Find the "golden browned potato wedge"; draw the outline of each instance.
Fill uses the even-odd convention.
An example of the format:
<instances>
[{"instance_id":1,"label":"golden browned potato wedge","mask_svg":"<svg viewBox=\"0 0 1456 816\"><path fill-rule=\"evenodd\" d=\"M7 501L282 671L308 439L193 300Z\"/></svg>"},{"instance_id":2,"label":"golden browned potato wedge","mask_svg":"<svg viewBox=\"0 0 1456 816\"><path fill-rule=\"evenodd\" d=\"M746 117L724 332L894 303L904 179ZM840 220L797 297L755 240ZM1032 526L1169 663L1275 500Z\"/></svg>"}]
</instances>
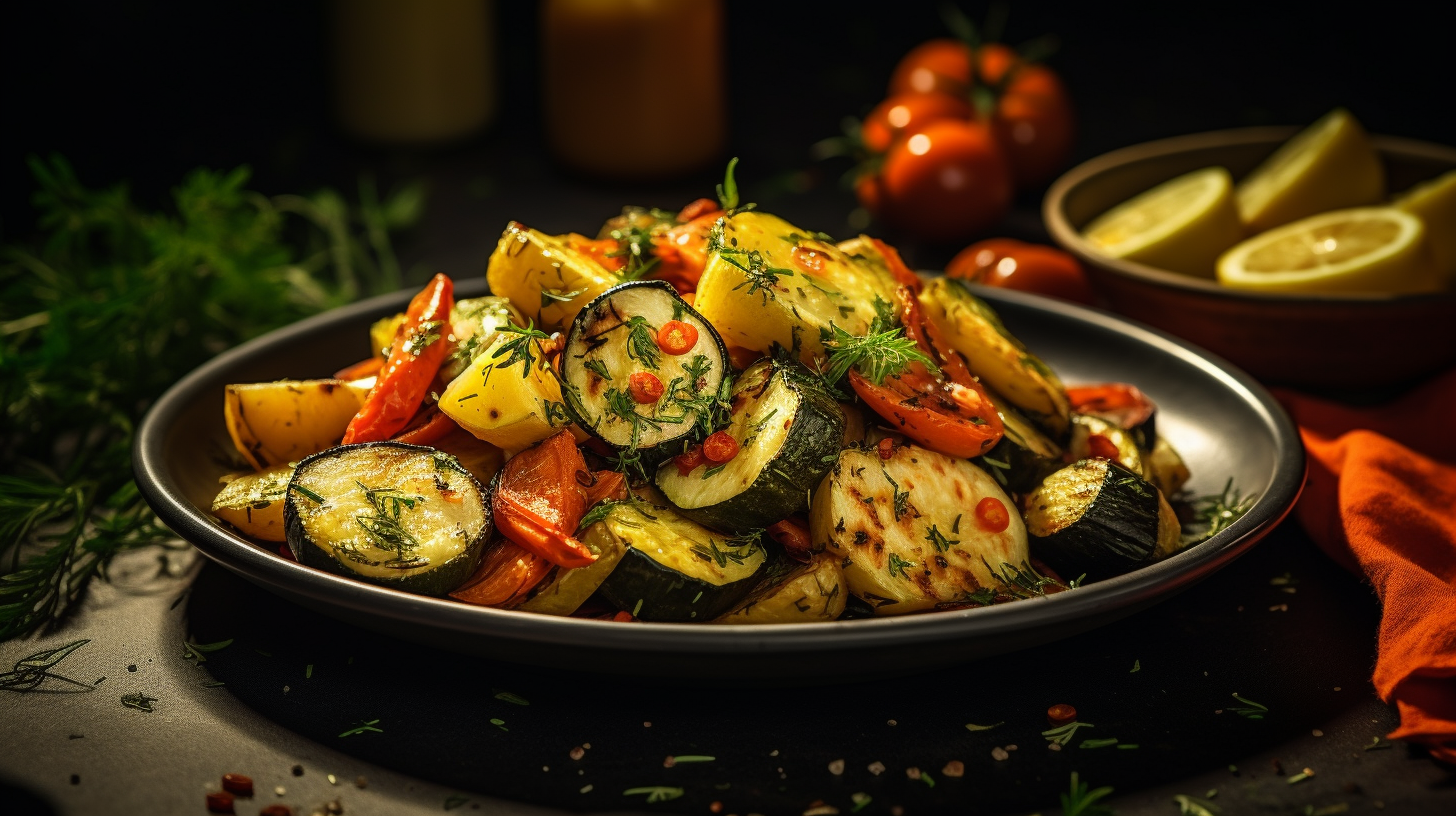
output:
<instances>
[{"instance_id":1,"label":"golden browned potato wedge","mask_svg":"<svg viewBox=\"0 0 1456 816\"><path fill-rule=\"evenodd\" d=\"M783 570L778 570L738 608L712 621L721 624L763 624L804 623L836 620L843 613L848 595L839 555L823 552L815 555L808 564L786 563Z\"/></svg>"},{"instance_id":2,"label":"golden browned potato wedge","mask_svg":"<svg viewBox=\"0 0 1456 816\"><path fill-rule=\"evenodd\" d=\"M938 278L927 284L919 298L924 313L938 328L952 348L965 357L971 373L1057 439L1063 439L1069 427L1071 410L1064 387L1055 373L1007 331L994 311L957 280Z\"/></svg>"},{"instance_id":3,"label":"golden browned potato wedge","mask_svg":"<svg viewBox=\"0 0 1456 816\"><path fill-rule=\"evenodd\" d=\"M224 412L227 429L238 451L258 470L294 461L339 444L350 421L360 408L368 390L363 381L352 383L334 379L300 381L287 380L268 383L228 385L225 390Z\"/></svg>"},{"instance_id":4,"label":"golden browned potato wedge","mask_svg":"<svg viewBox=\"0 0 1456 816\"><path fill-rule=\"evenodd\" d=\"M875 300L891 303L896 284L885 265L860 244L851 244L851 253L775 216L749 210L725 220L710 240L711 250L693 304L729 344L768 355L776 345L790 351L811 367L825 355L821 333L829 333L831 324L857 336L866 334L875 315Z\"/></svg>"},{"instance_id":5,"label":"golden browned potato wedge","mask_svg":"<svg viewBox=\"0 0 1456 816\"><path fill-rule=\"evenodd\" d=\"M257 473L241 474L230 477L212 504L212 513L250 537L266 541L281 542L285 541L284 524L284 508L288 484L294 469L287 465L280 465Z\"/></svg>"},{"instance_id":6,"label":"golden browned potato wedge","mask_svg":"<svg viewBox=\"0 0 1456 816\"><path fill-rule=\"evenodd\" d=\"M512 221L507 227L489 261L486 278L494 295L507 298L520 313L545 331L561 330L570 325L581 308L612 286L621 282L619 277L591 258L570 248L561 238L546 235Z\"/></svg>"},{"instance_id":7,"label":"golden browned potato wedge","mask_svg":"<svg viewBox=\"0 0 1456 816\"><path fill-rule=\"evenodd\" d=\"M501 332L491 346L479 355L464 372L451 381L440 398L439 408L459 425L478 438L513 454L554 434L571 423L566 417L560 386L536 341L517 333ZM501 365L512 358L510 343L530 344L530 359L517 359L508 366Z\"/></svg>"},{"instance_id":8,"label":"golden browned potato wedge","mask_svg":"<svg viewBox=\"0 0 1456 816\"><path fill-rule=\"evenodd\" d=\"M1011 500L990 475L968 461L910 445L895 448L889 460L883 460L875 449L846 449L812 498L811 535L815 546L841 559L849 592L875 607L876 614L893 615L933 608L939 604L963 601L979 589L999 587L993 571L1005 563L1019 566L1029 558L1025 525ZM979 520L977 505L988 499L1000 502L1006 526L998 531Z\"/></svg>"}]
</instances>

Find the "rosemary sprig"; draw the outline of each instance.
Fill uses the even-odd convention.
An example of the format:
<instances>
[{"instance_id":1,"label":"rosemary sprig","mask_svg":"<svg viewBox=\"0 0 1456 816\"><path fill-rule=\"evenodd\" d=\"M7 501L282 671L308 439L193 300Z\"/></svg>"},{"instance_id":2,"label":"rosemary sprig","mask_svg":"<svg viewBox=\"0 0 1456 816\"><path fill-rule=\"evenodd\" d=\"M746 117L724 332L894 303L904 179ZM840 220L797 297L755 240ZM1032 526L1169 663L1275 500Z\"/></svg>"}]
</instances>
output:
<instances>
[{"instance_id":1,"label":"rosemary sprig","mask_svg":"<svg viewBox=\"0 0 1456 816\"><path fill-rule=\"evenodd\" d=\"M1233 693L1233 697L1243 703L1243 706L1233 707L1230 710L1248 719L1262 719L1269 710L1266 706L1245 698L1241 696L1237 693Z\"/></svg>"},{"instance_id":2,"label":"rosemary sprig","mask_svg":"<svg viewBox=\"0 0 1456 816\"><path fill-rule=\"evenodd\" d=\"M379 549L395 551L398 561L404 561L407 555L419 548L420 542L401 524L401 509L414 509L416 504L424 501L423 497L405 495L398 488L390 487L370 488L362 482L355 480L375 512L374 516L359 515L354 518L356 522L374 542Z\"/></svg>"},{"instance_id":3,"label":"rosemary sprig","mask_svg":"<svg viewBox=\"0 0 1456 816\"><path fill-rule=\"evenodd\" d=\"M1040 574L1028 561L1023 561L1020 567L1003 561L998 571L982 558L983 563L1001 586L1003 592L1017 599L1024 599L1045 596L1047 587L1056 587L1064 590L1078 588L1084 576L1064 583L1054 578Z\"/></svg>"},{"instance_id":4,"label":"rosemary sprig","mask_svg":"<svg viewBox=\"0 0 1456 816\"><path fill-rule=\"evenodd\" d=\"M887 568L891 577L908 578L907 570L915 565L914 561L902 559L897 553L891 552L888 557Z\"/></svg>"},{"instance_id":5,"label":"rosemary sprig","mask_svg":"<svg viewBox=\"0 0 1456 816\"><path fill-rule=\"evenodd\" d=\"M653 803L673 800L684 796L684 789L680 787L652 786L648 787L639 787L628 789L623 792L624 796L646 795L646 803Z\"/></svg>"},{"instance_id":6,"label":"rosemary sprig","mask_svg":"<svg viewBox=\"0 0 1456 816\"><path fill-rule=\"evenodd\" d=\"M1231 476L1220 493L1196 497L1190 502L1195 520L1185 527L1182 543L1189 545L1208 540L1229 527L1251 509L1257 501L1258 494L1243 496L1239 490L1233 486L1233 480Z\"/></svg>"}]
</instances>

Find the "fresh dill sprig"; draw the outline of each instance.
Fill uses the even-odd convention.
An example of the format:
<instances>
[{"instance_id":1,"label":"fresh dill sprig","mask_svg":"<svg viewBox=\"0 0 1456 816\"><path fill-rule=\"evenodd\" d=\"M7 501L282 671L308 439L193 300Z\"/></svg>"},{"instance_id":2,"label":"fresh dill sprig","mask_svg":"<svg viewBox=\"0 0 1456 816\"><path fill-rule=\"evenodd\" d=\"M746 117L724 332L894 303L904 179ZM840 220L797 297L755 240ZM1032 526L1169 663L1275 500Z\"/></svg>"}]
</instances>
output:
<instances>
[{"instance_id":1,"label":"fresh dill sprig","mask_svg":"<svg viewBox=\"0 0 1456 816\"><path fill-rule=\"evenodd\" d=\"M603 360L599 358L585 361L582 366L588 370L593 372L604 380L611 380L613 379Z\"/></svg>"},{"instance_id":2,"label":"fresh dill sprig","mask_svg":"<svg viewBox=\"0 0 1456 816\"><path fill-rule=\"evenodd\" d=\"M925 538L925 540L933 544L937 552L946 552L953 546L960 543L960 540L951 540L939 531L937 525L932 524Z\"/></svg>"},{"instance_id":3,"label":"fresh dill sprig","mask_svg":"<svg viewBox=\"0 0 1456 816\"><path fill-rule=\"evenodd\" d=\"M656 341L656 333L644 317L638 316L632 316L627 323L628 331L627 353L629 357L640 361L647 367L655 370L659 368L660 349Z\"/></svg>"},{"instance_id":4,"label":"fresh dill sprig","mask_svg":"<svg viewBox=\"0 0 1456 816\"><path fill-rule=\"evenodd\" d=\"M371 488L356 480L358 486L375 512L374 516L356 515L355 521L375 543L379 549L395 551L398 561L404 561L407 555L419 548L420 542L401 524L401 509L414 509L416 504L423 501L423 497L405 495L396 487Z\"/></svg>"},{"instance_id":5,"label":"fresh dill sprig","mask_svg":"<svg viewBox=\"0 0 1456 816\"><path fill-rule=\"evenodd\" d=\"M857 337L832 323L824 345L829 356L820 373L825 382L831 385L837 384L853 367L874 384L881 385L887 377L903 373L916 363L923 365L930 373L938 373L939 369L931 359L920 350L914 341L905 337L901 328L891 328Z\"/></svg>"},{"instance_id":6,"label":"fresh dill sprig","mask_svg":"<svg viewBox=\"0 0 1456 816\"><path fill-rule=\"evenodd\" d=\"M1081 577L1066 583L1040 573L1025 560L1019 567L1003 560L999 570L993 567L983 558L983 563L1001 586L1001 592L1018 599L1025 599L1044 596L1047 588L1074 589L1080 585Z\"/></svg>"},{"instance_id":7,"label":"fresh dill sprig","mask_svg":"<svg viewBox=\"0 0 1456 816\"><path fill-rule=\"evenodd\" d=\"M532 366L537 363L538 357L533 352L533 348L539 351L539 342L550 340L550 336L534 327L534 321L529 321L525 328L510 322L501 327L500 331L517 335L515 339L502 343L495 353L491 355L492 360L506 356L504 361L494 364L497 369L509 368L518 362L523 362L522 373L523 379L529 376ZM542 355L539 363L543 369L550 366Z\"/></svg>"},{"instance_id":8,"label":"fresh dill sprig","mask_svg":"<svg viewBox=\"0 0 1456 816\"><path fill-rule=\"evenodd\" d=\"M916 566L914 561L902 559L897 553L890 552L888 557L887 568L891 577L907 578L907 569Z\"/></svg>"}]
</instances>

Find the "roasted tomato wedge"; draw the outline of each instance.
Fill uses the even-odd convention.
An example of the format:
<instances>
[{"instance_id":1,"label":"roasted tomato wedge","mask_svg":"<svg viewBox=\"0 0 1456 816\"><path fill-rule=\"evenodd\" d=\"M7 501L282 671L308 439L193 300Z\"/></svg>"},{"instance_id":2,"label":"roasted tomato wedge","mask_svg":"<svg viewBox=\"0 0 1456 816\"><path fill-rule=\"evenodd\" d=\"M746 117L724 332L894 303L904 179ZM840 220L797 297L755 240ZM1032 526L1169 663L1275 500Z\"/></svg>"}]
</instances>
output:
<instances>
[{"instance_id":1,"label":"roasted tomato wedge","mask_svg":"<svg viewBox=\"0 0 1456 816\"><path fill-rule=\"evenodd\" d=\"M854 369L848 374L851 386L864 403L900 431L926 447L948 455L968 458L981 455L992 448L1002 435L1001 424L993 406L977 391L928 374L908 373L887 378L881 386L875 384Z\"/></svg>"},{"instance_id":2,"label":"roasted tomato wedge","mask_svg":"<svg viewBox=\"0 0 1456 816\"><path fill-rule=\"evenodd\" d=\"M896 300L907 337L915 341L920 350L938 363L940 375L933 374L917 363L902 374L889 377L881 384L875 384L854 369L849 372L851 386L866 405L901 431L926 447L949 455L969 458L983 454L996 444L1004 432L999 415L977 380L971 375L964 362L945 342L934 325L921 314L918 302L909 286L896 291Z\"/></svg>"},{"instance_id":3,"label":"roasted tomato wedge","mask_svg":"<svg viewBox=\"0 0 1456 816\"><path fill-rule=\"evenodd\" d=\"M1105 384L1068 387L1066 391L1071 407L1079 413L1095 415L1123 429L1131 429L1143 424L1154 415L1156 407L1152 400L1133 385L1122 383L1109 383Z\"/></svg>"},{"instance_id":4,"label":"roasted tomato wedge","mask_svg":"<svg viewBox=\"0 0 1456 816\"><path fill-rule=\"evenodd\" d=\"M588 506L588 492L578 479L577 473L590 474L570 431L563 431L510 459L502 468L492 503L496 526L503 536L528 551L562 567L572 568L590 565L597 556L575 538L574 534Z\"/></svg>"},{"instance_id":5,"label":"roasted tomato wedge","mask_svg":"<svg viewBox=\"0 0 1456 816\"><path fill-rule=\"evenodd\" d=\"M449 594L452 598L473 604L487 606L509 606L519 601L550 572L553 563L505 539L497 542L486 551L474 575L463 585Z\"/></svg>"}]
</instances>

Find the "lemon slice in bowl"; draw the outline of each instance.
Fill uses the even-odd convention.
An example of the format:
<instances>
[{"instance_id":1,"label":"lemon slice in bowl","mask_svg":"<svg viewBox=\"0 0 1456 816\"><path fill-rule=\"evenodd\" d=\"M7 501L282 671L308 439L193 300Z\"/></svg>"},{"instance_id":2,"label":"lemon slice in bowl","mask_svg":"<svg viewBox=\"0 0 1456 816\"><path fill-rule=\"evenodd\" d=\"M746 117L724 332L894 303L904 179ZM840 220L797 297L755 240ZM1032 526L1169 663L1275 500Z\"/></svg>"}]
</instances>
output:
<instances>
[{"instance_id":1,"label":"lemon slice in bowl","mask_svg":"<svg viewBox=\"0 0 1456 816\"><path fill-rule=\"evenodd\" d=\"M1394 207L1368 207L1342 210L1310 217L1260 234L1237 245L1218 260L1218 280L1226 286L1251 291L1299 293L1371 293L1402 294L1436 291L1442 288L1426 243L1424 223L1417 217Z\"/></svg>"},{"instance_id":2,"label":"lemon slice in bowl","mask_svg":"<svg viewBox=\"0 0 1456 816\"><path fill-rule=\"evenodd\" d=\"M1420 184L1400 196L1393 202L1396 207L1420 217L1427 228L1427 237L1438 272L1449 286L1456 282L1456 169L1433 180Z\"/></svg>"},{"instance_id":3,"label":"lemon slice in bowl","mask_svg":"<svg viewBox=\"0 0 1456 816\"><path fill-rule=\"evenodd\" d=\"M1339 107L1289 140L1237 185L1236 198L1241 218L1250 233L1258 233L1315 214L1338 209L1377 204L1384 198L1384 168L1365 131L1348 110Z\"/></svg>"},{"instance_id":4,"label":"lemon slice in bowl","mask_svg":"<svg viewBox=\"0 0 1456 816\"><path fill-rule=\"evenodd\" d=\"M1215 262L1219 254L1242 238L1242 229L1232 193L1232 179L1223 167L1211 167L1192 172L1163 183L1115 207L1093 220L1084 230L1083 237L1103 254L1193 276L1213 278Z\"/></svg>"}]
</instances>

